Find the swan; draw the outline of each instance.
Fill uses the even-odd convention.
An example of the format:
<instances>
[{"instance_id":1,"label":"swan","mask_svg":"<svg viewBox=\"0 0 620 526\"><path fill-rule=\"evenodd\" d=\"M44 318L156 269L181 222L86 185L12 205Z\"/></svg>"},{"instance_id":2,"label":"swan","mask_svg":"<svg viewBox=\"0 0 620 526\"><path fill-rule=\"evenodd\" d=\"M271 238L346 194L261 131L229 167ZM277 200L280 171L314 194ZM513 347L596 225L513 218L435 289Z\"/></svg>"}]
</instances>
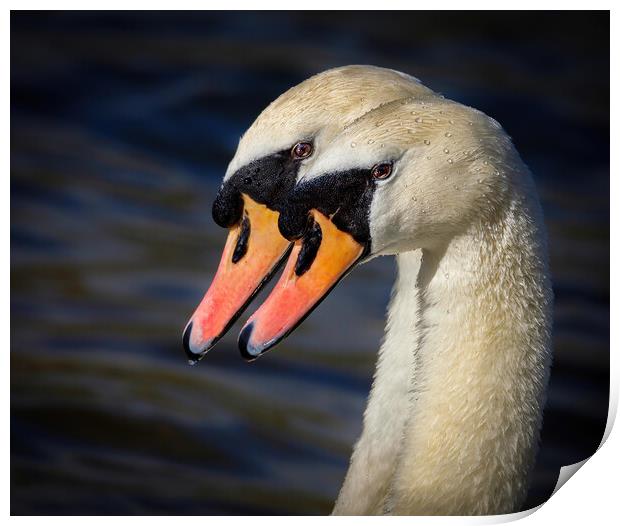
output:
<instances>
[{"instance_id":1,"label":"swan","mask_svg":"<svg viewBox=\"0 0 620 526\"><path fill-rule=\"evenodd\" d=\"M217 224L230 229L216 274L208 290L184 329L183 345L191 364L197 362L216 344L275 271L290 249L290 242L280 235L277 226L279 211L295 181L298 169L302 162L318 154L331 137L356 118L381 104L408 96L426 96L431 91L415 78L400 72L379 67L354 65L331 69L318 74L293 87L273 101L257 118L240 140L235 154L228 167L213 206L213 217Z\"/></svg>"},{"instance_id":2,"label":"swan","mask_svg":"<svg viewBox=\"0 0 620 526\"><path fill-rule=\"evenodd\" d=\"M294 245L281 277L268 297L244 325L239 337L239 348L246 358L253 361L286 337L355 265L378 256L396 256L397 276L388 308L386 328L365 413L362 433L356 444L333 514L487 515L517 512L524 503L537 448L551 358L552 299L544 219L531 175L502 126L487 115L431 92L425 96L392 101L364 114L323 144L320 154L301 162L295 184L279 212L279 229ZM320 132L314 141L322 144Z\"/></svg>"}]
</instances>

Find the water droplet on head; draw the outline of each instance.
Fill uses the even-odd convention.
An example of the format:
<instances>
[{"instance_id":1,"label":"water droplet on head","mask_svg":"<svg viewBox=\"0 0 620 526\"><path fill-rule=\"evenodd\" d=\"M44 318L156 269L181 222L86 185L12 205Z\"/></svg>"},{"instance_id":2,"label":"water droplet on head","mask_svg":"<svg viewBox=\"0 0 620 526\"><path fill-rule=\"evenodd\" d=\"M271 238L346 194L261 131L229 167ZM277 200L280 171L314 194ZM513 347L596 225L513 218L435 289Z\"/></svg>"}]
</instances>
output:
<instances>
[{"instance_id":1,"label":"water droplet on head","mask_svg":"<svg viewBox=\"0 0 620 526\"><path fill-rule=\"evenodd\" d=\"M356 146L356 143L355 142L351 142L350 146L353 148L357 147Z\"/></svg>"},{"instance_id":2,"label":"water droplet on head","mask_svg":"<svg viewBox=\"0 0 620 526\"><path fill-rule=\"evenodd\" d=\"M431 156L427 156L426 158L427 160L431 160Z\"/></svg>"},{"instance_id":3,"label":"water droplet on head","mask_svg":"<svg viewBox=\"0 0 620 526\"><path fill-rule=\"evenodd\" d=\"M501 175L499 174L501 173L497 170L495 170L494 174L497 176Z\"/></svg>"},{"instance_id":4,"label":"water droplet on head","mask_svg":"<svg viewBox=\"0 0 620 526\"><path fill-rule=\"evenodd\" d=\"M424 139L424 144L426 145L430 145L430 140L426 139L425 141Z\"/></svg>"},{"instance_id":5,"label":"water droplet on head","mask_svg":"<svg viewBox=\"0 0 620 526\"><path fill-rule=\"evenodd\" d=\"M483 165L488 165L488 163L485 159L483 162Z\"/></svg>"},{"instance_id":6,"label":"water droplet on head","mask_svg":"<svg viewBox=\"0 0 620 526\"><path fill-rule=\"evenodd\" d=\"M380 143L380 147L383 148L384 147L384 143Z\"/></svg>"},{"instance_id":7,"label":"water droplet on head","mask_svg":"<svg viewBox=\"0 0 620 526\"><path fill-rule=\"evenodd\" d=\"M417 197L414 196L412 199L414 202L417 202Z\"/></svg>"},{"instance_id":8,"label":"water droplet on head","mask_svg":"<svg viewBox=\"0 0 620 526\"><path fill-rule=\"evenodd\" d=\"M445 135L445 137L451 137L452 135L452 133L448 132L446 132Z\"/></svg>"},{"instance_id":9,"label":"water droplet on head","mask_svg":"<svg viewBox=\"0 0 620 526\"><path fill-rule=\"evenodd\" d=\"M415 120L415 122L419 123L423 121L422 120L420 117L417 117Z\"/></svg>"},{"instance_id":10,"label":"water droplet on head","mask_svg":"<svg viewBox=\"0 0 620 526\"><path fill-rule=\"evenodd\" d=\"M453 161L450 157L450 159L448 159L448 163L451 164L453 163Z\"/></svg>"},{"instance_id":11,"label":"water droplet on head","mask_svg":"<svg viewBox=\"0 0 620 526\"><path fill-rule=\"evenodd\" d=\"M451 124L454 124L454 121L453 120L449 120L450 125Z\"/></svg>"},{"instance_id":12,"label":"water droplet on head","mask_svg":"<svg viewBox=\"0 0 620 526\"><path fill-rule=\"evenodd\" d=\"M473 122L471 121L468 122L469 126L473 126Z\"/></svg>"},{"instance_id":13,"label":"water droplet on head","mask_svg":"<svg viewBox=\"0 0 620 526\"><path fill-rule=\"evenodd\" d=\"M448 148L444 148L443 152L447 154L449 153L449 149Z\"/></svg>"},{"instance_id":14,"label":"water droplet on head","mask_svg":"<svg viewBox=\"0 0 620 526\"><path fill-rule=\"evenodd\" d=\"M477 181L479 184L483 182L484 181L480 178L478 178Z\"/></svg>"},{"instance_id":15,"label":"water droplet on head","mask_svg":"<svg viewBox=\"0 0 620 526\"><path fill-rule=\"evenodd\" d=\"M374 140L372 139L368 139L367 144L373 144L374 142Z\"/></svg>"},{"instance_id":16,"label":"water droplet on head","mask_svg":"<svg viewBox=\"0 0 620 526\"><path fill-rule=\"evenodd\" d=\"M459 190L459 187L456 185L454 185L454 189L457 190Z\"/></svg>"}]
</instances>

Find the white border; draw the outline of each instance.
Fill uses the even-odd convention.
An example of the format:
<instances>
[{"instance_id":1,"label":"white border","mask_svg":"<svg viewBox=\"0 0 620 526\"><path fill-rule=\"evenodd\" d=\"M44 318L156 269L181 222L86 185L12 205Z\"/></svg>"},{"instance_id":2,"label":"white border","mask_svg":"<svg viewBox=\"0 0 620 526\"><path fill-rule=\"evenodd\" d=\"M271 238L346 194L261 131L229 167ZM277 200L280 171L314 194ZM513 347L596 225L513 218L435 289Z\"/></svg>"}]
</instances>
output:
<instances>
[{"instance_id":1,"label":"white border","mask_svg":"<svg viewBox=\"0 0 620 526\"><path fill-rule=\"evenodd\" d=\"M617 495L620 448L618 433L610 434L617 410L620 373L616 356L611 354L611 368L610 414L602 446L583 466L578 476L571 479L547 502L535 510L509 516L450 518L443 517L331 518L299 517L294 520L300 524L324 520L336 521L341 524L358 523L368 521L394 521L409 524L494 524L521 519L524 524L547 525L552 524L608 524L613 516L618 517ZM549 9L553 10L586 9L610 10L612 2L591 1L586 4L573 1L542 1L526 0L508 2L474 1L464 2L436 0L430 4L405 0L385 0L378 4L367 1L336 1L316 0L311 3L298 4L280 1L264 1L259 4L262 9L372 9L378 7L393 9L409 9L416 7L439 9ZM203 9L208 5L203 1L177 1L172 4L156 0L135 2L113 0L84 3L73 0L57 2L32 1L28 2L10 2L11 9L169 9ZM5 165L10 174L10 108L6 101L10 100L10 13L7 9L3 25L5 67L1 89L5 100L3 121L5 125L4 146ZM7 277L10 272L10 177L5 177L2 213L5 217L2 264ZM10 456L9 433L5 431L1 436L4 459L2 486L2 501L5 517L9 517L10 501ZM80 517L10 517L11 521L27 524L37 523L42 520L51 525L81 524L84 519ZM616 328L617 315L617 280L612 272L610 279L611 305L611 349L618 340ZM3 413L5 423L10 421L10 374L9 345L4 350L6 362ZM203 525L205 520L222 524L234 524L248 518L228 517L182 517L173 520ZM217 9L257 9L256 3L248 0L229 0L208 6ZM3 324L4 341L10 341L10 296L5 292ZM611 12L611 48L612 64L617 64L617 17ZM251 519L254 525L288 524L291 518L257 517ZM612 91L611 104L611 145L615 143L618 114ZM114 519L151 525L171 521L168 517ZM618 268L618 247L611 243L611 268ZM618 204L618 186L613 176L610 183L611 199ZM618 174L618 154L611 150L611 174ZM611 231L615 231L618 224L618 211L611 206ZM108 524L110 517L88 517L93 523ZM617 67L613 67L611 73L611 87L617 86Z\"/></svg>"}]
</instances>

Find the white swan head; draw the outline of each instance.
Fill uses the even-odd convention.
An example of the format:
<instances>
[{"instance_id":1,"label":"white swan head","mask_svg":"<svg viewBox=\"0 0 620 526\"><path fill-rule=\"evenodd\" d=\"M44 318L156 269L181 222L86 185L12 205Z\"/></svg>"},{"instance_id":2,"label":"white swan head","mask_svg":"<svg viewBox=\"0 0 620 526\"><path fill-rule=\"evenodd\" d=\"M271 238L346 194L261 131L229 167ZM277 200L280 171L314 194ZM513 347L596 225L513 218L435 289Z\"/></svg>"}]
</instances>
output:
<instances>
[{"instance_id":1,"label":"white swan head","mask_svg":"<svg viewBox=\"0 0 620 526\"><path fill-rule=\"evenodd\" d=\"M242 330L240 337L240 347L245 358L252 359L273 346L295 328L350 269L359 262L378 255L396 254L422 248L433 249L461 233L475 220L490 216L503 202L510 186L510 171L519 160L510 140L497 122L478 111L431 94L427 97L394 101L363 115L330 140L318 156L301 164L296 184L280 214L279 225L281 233L296 243L282 278L267 299Z\"/></svg>"},{"instance_id":2,"label":"white swan head","mask_svg":"<svg viewBox=\"0 0 620 526\"><path fill-rule=\"evenodd\" d=\"M338 195L341 180L355 177L368 195L364 204L367 209L357 211L368 227L368 256L395 254L422 248L433 248L460 233L476 218L492 212L505 195L509 183L506 175L514 161L515 153L510 140L497 122L479 111L432 95L426 99L394 101L361 117L331 141L321 154L301 167L294 193L309 195L320 191L321 186L330 187L332 194ZM348 187L337 198L340 210L332 219L345 212L343 208ZM316 203L309 197L307 203L311 210Z\"/></svg>"},{"instance_id":3,"label":"white swan head","mask_svg":"<svg viewBox=\"0 0 620 526\"><path fill-rule=\"evenodd\" d=\"M424 96L431 92L414 78L396 71L370 66L346 66L321 73L288 90L265 109L241 138L235 155L230 163L213 206L213 217L220 226L230 229L217 273L208 291L186 326L183 337L184 348L190 360L198 360L220 339L275 270L290 248L290 242L279 234L277 223L279 212L294 184L300 167L328 145L331 138L357 117L384 103L407 96Z\"/></svg>"},{"instance_id":4,"label":"white swan head","mask_svg":"<svg viewBox=\"0 0 620 526\"><path fill-rule=\"evenodd\" d=\"M373 66L353 65L327 70L308 79L285 92L266 107L240 139L236 152L227 169L224 180L228 180L240 169L257 160L282 151L289 152L295 144L302 141L321 142L315 145L315 152L355 119L382 104L408 96L425 96L432 92L413 77L397 71Z\"/></svg>"}]
</instances>

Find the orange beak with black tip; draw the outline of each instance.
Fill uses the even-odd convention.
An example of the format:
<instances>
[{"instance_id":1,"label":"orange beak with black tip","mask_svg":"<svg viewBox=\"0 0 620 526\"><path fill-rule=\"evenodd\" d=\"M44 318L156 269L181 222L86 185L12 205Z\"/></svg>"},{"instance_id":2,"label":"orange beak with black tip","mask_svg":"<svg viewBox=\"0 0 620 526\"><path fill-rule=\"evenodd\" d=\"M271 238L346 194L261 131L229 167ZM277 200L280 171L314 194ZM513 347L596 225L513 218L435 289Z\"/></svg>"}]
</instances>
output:
<instances>
[{"instance_id":1,"label":"orange beak with black tip","mask_svg":"<svg viewBox=\"0 0 620 526\"><path fill-rule=\"evenodd\" d=\"M311 210L312 225L302 239L296 241L281 277L269 296L243 327L239 337L239 347L242 354L247 360L253 360L282 340L300 324L332 289L365 254L365 245L357 241L349 234L338 229L329 218L316 210Z\"/></svg>"},{"instance_id":2,"label":"orange beak with black tip","mask_svg":"<svg viewBox=\"0 0 620 526\"><path fill-rule=\"evenodd\" d=\"M218 269L211 285L185 328L183 342L186 353L191 361L197 361L217 342L230 327L256 294L272 275L288 253L291 243L281 235L278 229L278 213L242 194L243 208L241 220L230 229Z\"/></svg>"}]
</instances>

